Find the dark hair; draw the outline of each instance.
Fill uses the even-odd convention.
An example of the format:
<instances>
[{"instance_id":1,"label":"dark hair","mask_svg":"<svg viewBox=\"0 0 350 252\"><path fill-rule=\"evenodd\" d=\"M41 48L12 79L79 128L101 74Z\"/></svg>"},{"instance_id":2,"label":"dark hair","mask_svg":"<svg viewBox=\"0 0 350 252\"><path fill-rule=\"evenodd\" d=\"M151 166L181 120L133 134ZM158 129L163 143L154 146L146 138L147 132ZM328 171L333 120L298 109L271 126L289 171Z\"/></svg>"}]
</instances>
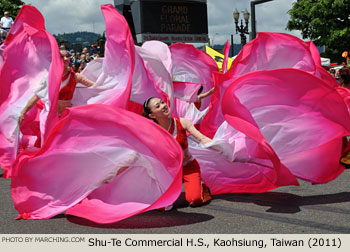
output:
<instances>
[{"instance_id":1,"label":"dark hair","mask_svg":"<svg viewBox=\"0 0 350 252\"><path fill-rule=\"evenodd\" d=\"M203 86L202 84L199 90L198 89L197 95L199 95L203 90Z\"/></svg>"},{"instance_id":2,"label":"dark hair","mask_svg":"<svg viewBox=\"0 0 350 252\"><path fill-rule=\"evenodd\" d=\"M59 50L61 55L61 52L61 51L65 51L67 54L68 57L68 50L64 48L59 48ZM62 54L61 56L62 60L63 58Z\"/></svg>"},{"instance_id":3,"label":"dark hair","mask_svg":"<svg viewBox=\"0 0 350 252\"><path fill-rule=\"evenodd\" d=\"M79 70L80 64L79 62L74 62L76 63L72 64L73 70L76 72ZM74 64L74 68L73 66Z\"/></svg>"},{"instance_id":4,"label":"dark hair","mask_svg":"<svg viewBox=\"0 0 350 252\"><path fill-rule=\"evenodd\" d=\"M350 83L350 68L348 67L344 67L340 69L339 68L340 84L341 86L345 85L349 85Z\"/></svg>"},{"instance_id":5,"label":"dark hair","mask_svg":"<svg viewBox=\"0 0 350 252\"><path fill-rule=\"evenodd\" d=\"M154 118L150 118L149 115L150 114L152 113L148 105L149 105L149 103L153 98L157 98L155 97L151 97L149 98L144 102L143 106L143 110L142 115L147 118L152 120L156 123L158 123L156 119Z\"/></svg>"}]
</instances>

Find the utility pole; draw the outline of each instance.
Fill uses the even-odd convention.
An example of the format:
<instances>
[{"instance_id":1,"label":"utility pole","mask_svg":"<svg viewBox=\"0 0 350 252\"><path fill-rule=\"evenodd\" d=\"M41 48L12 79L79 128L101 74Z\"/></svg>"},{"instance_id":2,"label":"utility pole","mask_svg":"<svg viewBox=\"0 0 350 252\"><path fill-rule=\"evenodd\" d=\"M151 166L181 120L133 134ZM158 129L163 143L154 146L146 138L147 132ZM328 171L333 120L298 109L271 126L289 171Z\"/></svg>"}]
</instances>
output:
<instances>
[{"instance_id":1,"label":"utility pole","mask_svg":"<svg viewBox=\"0 0 350 252\"><path fill-rule=\"evenodd\" d=\"M235 56L234 55L234 45L233 38L233 34L231 34L231 54L232 56L231 57Z\"/></svg>"}]
</instances>

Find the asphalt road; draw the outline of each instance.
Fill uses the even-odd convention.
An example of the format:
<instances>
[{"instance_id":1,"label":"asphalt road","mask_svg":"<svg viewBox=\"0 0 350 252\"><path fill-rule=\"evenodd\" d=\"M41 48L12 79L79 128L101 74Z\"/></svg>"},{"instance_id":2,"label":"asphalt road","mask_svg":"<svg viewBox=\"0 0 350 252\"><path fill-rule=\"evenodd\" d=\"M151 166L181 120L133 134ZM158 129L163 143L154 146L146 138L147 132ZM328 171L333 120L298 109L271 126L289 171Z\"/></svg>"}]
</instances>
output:
<instances>
[{"instance_id":1,"label":"asphalt road","mask_svg":"<svg viewBox=\"0 0 350 252\"><path fill-rule=\"evenodd\" d=\"M292 186L279 188L267 193L257 194L229 194L214 196L209 205L196 208L188 208L183 193L175 204L175 209L169 212L151 211L113 224L101 225L76 217L62 214L48 220L15 220L17 213L13 206L10 194L10 180L0 178L0 233L6 234L112 234L124 233L129 234L159 233L178 234L330 234L339 233L350 234L350 170L348 169L335 180L327 184L319 185L314 185L301 181L300 187Z\"/></svg>"}]
</instances>

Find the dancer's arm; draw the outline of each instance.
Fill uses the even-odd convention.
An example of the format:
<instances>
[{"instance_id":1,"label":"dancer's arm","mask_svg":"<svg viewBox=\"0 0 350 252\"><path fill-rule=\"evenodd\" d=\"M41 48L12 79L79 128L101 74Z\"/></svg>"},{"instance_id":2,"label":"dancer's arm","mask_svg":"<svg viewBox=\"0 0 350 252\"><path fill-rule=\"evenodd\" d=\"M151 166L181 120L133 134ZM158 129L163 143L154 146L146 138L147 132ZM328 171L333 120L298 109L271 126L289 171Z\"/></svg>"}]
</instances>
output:
<instances>
[{"instance_id":1,"label":"dancer's arm","mask_svg":"<svg viewBox=\"0 0 350 252\"><path fill-rule=\"evenodd\" d=\"M39 99L39 97L35 94L27 103L25 107L24 107L20 113L18 120L18 123L21 124L24 118L24 115L36 104Z\"/></svg>"},{"instance_id":2,"label":"dancer's arm","mask_svg":"<svg viewBox=\"0 0 350 252\"><path fill-rule=\"evenodd\" d=\"M95 84L94 82L90 80L82 74L78 73L75 74L76 76L77 83L80 83L84 85L85 86L90 87L94 85Z\"/></svg>"},{"instance_id":3,"label":"dancer's arm","mask_svg":"<svg viewBox=\"0 0 350 252\"><path fill-rule=\"evenodd\" d=\"M197 101L198 102L202 101L200 100L207 97L213 93L214 89L214 87L208 91L204 93L199 95Z\"/></svg>"},{"instance_id":4,"label":"dancer's arm","mask_svg":"<svg viewBox=\"0 0 350 252\"><path fill-rule=\"evenodd\" d=\"M205 144L211 142L212 140L204 135L195 128L192 123L188 119L184 118L180 118L181 125L182 125L185 130L186 130L199 141L200 141L201 144Z\"/></svg>"}]
</instances>

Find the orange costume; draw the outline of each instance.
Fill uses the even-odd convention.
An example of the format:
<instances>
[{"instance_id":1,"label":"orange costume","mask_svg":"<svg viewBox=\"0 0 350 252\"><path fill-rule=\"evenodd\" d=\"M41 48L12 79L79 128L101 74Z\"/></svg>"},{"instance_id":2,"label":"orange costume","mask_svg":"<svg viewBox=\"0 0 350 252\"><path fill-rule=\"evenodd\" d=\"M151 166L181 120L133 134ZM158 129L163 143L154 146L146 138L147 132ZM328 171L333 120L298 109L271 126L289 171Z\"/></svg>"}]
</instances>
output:
<instances>
[{"instance_id":1,"label":"orange costume","mask_svg":"<svg viewBox=\"0 0 350 252\"><path fill-rule=\"evenodd\" d=\"M184 152L183 173L183 179L184 183L186 200L193 206L198 206L203 204L211 199L208 189L205 185L201 183L200 167L196 159L189 153L188 146L186 131L182 126L179 118L173 118L170 126L169 133L173 135L176 139L182 148Z\"/></svg>"}]
</instances>

